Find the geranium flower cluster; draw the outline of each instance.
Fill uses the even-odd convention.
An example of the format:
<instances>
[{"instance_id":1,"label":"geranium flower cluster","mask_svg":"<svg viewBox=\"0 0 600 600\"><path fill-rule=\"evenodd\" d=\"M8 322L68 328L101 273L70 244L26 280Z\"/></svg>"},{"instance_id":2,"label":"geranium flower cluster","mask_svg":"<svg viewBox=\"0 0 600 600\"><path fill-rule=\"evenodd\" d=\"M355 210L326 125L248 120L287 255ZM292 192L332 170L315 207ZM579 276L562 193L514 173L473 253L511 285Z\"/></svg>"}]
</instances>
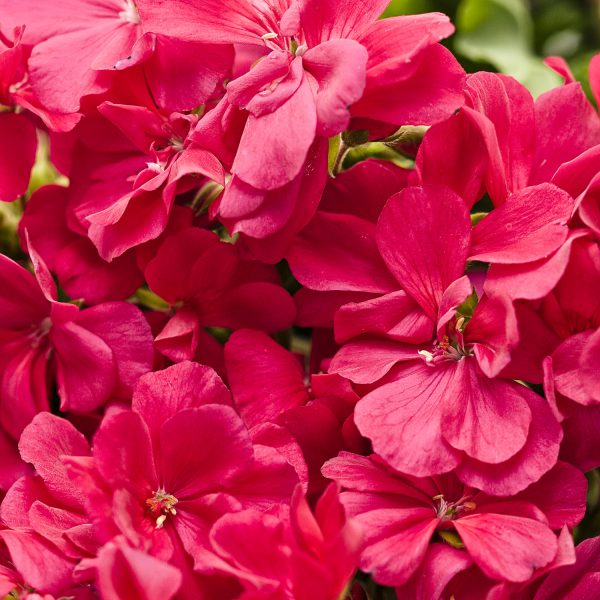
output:
<instances>
[{"instance_id":1,"label":"geranium flower cluster","mask_svg":"<svg viewBox=\"0 0 600 600\"><path fill-rule=\"evenodd\" d=\"M573 600L598 597L600 537L574 544L573 532L586 511L587 472L600 466L600 116L560 58L547 61L566 81L535 100L514 78L486 72L467 74L441 42L454 32L448 17L438 13L379 19L389 0L0 0L0 198L3 204L0 274L0 597L25 599L188 600L339 600L387 597L405 599ZM600 57L590 67L592 90L600 97Z\"/></svg>"}]
</instances>

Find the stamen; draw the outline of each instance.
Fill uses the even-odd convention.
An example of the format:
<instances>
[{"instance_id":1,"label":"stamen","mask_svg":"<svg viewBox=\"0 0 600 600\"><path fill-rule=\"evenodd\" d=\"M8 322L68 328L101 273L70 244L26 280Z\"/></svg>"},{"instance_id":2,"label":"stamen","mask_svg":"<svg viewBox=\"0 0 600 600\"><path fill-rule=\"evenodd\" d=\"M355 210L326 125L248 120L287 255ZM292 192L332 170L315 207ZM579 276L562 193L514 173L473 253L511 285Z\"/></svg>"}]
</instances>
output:
<instances>
[{"instance_id":1,"label":"stamen","mask_svg":"<svg viewBox=\"0 0 600 600\"><path fill-rule=\"evenodd\" d=\"M156 529L161 529L163 526L167 518L167 515L161 514L156 520Z\"/></svg>"},{"instance_id":2,"label":"stamen","mask_svg":"<svg viewBox=\"0 0 600 600\"><path fill-rule=\"evenodd\" d=\"M278 34L273 32L268 32L261 36L261 40L262 39L265 41L267 41L275 39L278 37Z\"/></svg>"},{"instance_id":3,"label":"stamen","mask_svg":"<svg viewBox=\"0 0 600 600\"><path fill-rule=\"evenodd\" d=\"M162 529L169 515L176 516L177 512L174 507L178 503L178 499L172 495L167 493L163 488L161 488L154 492L153 493L153 497L147 499L146 504L153 517L156 516L156 529Z\"/></svg>"},{"instance_id":4,"label":"stamen","mask_svg":"<svg viewBox=\"0 0 600 600\"><path fill-rule=\"evenodd\" d=\"M421 351L418 351L418 354L424 358L426 363L432 366L433 366L434 355L431 352L423 350L419 350Z\"/></svg>"}]
</instances>

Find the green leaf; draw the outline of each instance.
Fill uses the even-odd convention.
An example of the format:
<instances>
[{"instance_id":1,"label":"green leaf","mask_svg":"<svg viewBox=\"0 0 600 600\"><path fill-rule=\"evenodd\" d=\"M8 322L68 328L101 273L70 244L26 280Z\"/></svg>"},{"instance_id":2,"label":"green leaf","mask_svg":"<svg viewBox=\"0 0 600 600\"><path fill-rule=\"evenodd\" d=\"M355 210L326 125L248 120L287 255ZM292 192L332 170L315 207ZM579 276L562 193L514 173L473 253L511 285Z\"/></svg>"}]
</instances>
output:
<instances>
[{"instance_id":1,"label":"green leaf","mask_svg":"<svg viewBox=\"0 0 600 600\"><path fill-rule=\"evenodd\" d=\"M473 315L478 304L478 296L476 291L474 290L470 296L460 305L457 308L457 313L466 319L470 319Z\"/></svg>"},{"instance_id":2,"label":"green leaf","mask_svg":"<svg viewBox=\"0 0 600 600\"><path fill-rule=\"evenodd\" d=\"M333 176L337 165L338 159L338 155L340 151L342 141L340 135L329 138L328 165L329 175Z\"/></svg>"},{"instance_id":3,"label":"green leaf","mask_svg":"<svg viewBox=\"0 0 600 600\"><path fill-rule=\"evenodd\" d=\"M477 224L490 213L487 212L478 212L471 214L471 223L473 227L477 225Z\"/></svg>"},{"instance_id":4,"label":"green leaf","mask_svg":"<svg viewBox=\"0 0 600 600\"><path fill-rule=\"evenodd\" d=\"M451 530L439 530L438 533L441 538L447 543L454 548L461 549L465 547L459 535L455 531Z\"/></svg>"},{"instance_id":5,"label":"green leaf","mask_svg":"<svg viewBox=\"0 0 600 600\"><path fill-rule=\"evenodd\" d=\"M489 63L502 72L513 76L529 89L533 95L537 96L546 91L561 84L561 78L543 64L542 60L533 53L533 23L525 0L462 0L457 13L457 35L455 39L455 46L458 53L473 61Z\"/></svg>"}]
</instances>

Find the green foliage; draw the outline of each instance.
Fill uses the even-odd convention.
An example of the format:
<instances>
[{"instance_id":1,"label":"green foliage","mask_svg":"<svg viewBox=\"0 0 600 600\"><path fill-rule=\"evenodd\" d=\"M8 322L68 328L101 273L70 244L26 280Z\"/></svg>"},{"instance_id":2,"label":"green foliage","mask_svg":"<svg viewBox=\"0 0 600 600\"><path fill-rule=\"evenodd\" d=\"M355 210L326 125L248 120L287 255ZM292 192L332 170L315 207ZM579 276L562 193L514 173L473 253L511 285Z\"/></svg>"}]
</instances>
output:
<instances>
[{"instance_id":1,"label":"green foliage","mask_svg":"<svg viewBox=\"0 0 600 600\"><path fill-rule=\"evenodd\" d=\"M456 22L457 30L455 45L457 52L473 61L489 63L501 72L510 74L523 83L536 96L560 84L560 77L545 66L540 58L534 54L532 17L524 0L463 0L458 9Z\"/></svg>"},{"instance_id":2,"label":"green foliage","mask_svg":"<svg viewBox=\"0 0 600 600\"><path fill-rule=\"evenodd\" d=\"M457 55L468 71L483 70L499 71L516 77L536 95L561 83L561 78L543 65L543 58L549 56L562 56L567 60L576 78L581 81L590 96L587 72L590 58L600 51L600 3L596 0L392 0L384 16L415 14L422 12L437 11L447 13L456 25L456 35L444 43Z\"/></svg>"}]
</instances>

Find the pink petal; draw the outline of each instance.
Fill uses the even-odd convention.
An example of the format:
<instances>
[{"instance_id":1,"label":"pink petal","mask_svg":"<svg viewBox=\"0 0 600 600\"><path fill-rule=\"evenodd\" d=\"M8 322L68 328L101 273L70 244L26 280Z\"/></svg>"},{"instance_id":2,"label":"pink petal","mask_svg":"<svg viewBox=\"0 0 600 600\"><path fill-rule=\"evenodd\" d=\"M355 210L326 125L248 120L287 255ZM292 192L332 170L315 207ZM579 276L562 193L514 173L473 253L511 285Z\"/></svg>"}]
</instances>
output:
<instances>
[{"instance_id":1,"label":"pink petal","mask_svg":"<svg viewBox=\"0 0 600 600\"><path fill-rule=\"evenodd\" d=\"M589 392L595 392L597 384L597 371L591 370L591 381L585 378L582 367L588 361L593 368L593 358L586 354L586 350L590 344L593 350L593 331L587 331L567 338L552 354L552 361L555 387L558 392L580 404L589 405L594 403L594 399ZM586 383L590 384L590 391L588 391ZM590 371L588 371L588 379L590 375Z\"/></svg>"},{"instance_id":2,"label":"pink petal","mask_svg":"<svg viewBox=\"0 0 600 600\"><path fill-rule=\"evenodd\" d=\"M273 592L286 581L288 574L288 549L284 545L284 531L282 522L273 515L266 515L254 510L248 510L223 516L214 526L211 531L211 544L217 552L230 566L226 572L233 574L248 588Z\"/></svg>"},{"instance_id":3,"label":"pink petal","mask_svg":"<svg viewBox=\"0 0 600 600\"><path fill-rule=\"evenodd\" d=\"M369 384L379 380L385 375L399 362L420 360L416 347L387 340L370 339L347 343L334 355L329 368L329 372L339 374L355 383Z\"/></svg>"},{"instance_id":4,"label":"pink petal","mask_svg":"<svg viewBox=\"0 0 600 600\"><path fill-rule=\"evenodd\" d=\"M402 24L394 19L384 19L376 23L368 34L360 40L369 52L370 59L367 65L367 85L362 98L351 109L352 115L398 125L409 123L433 125L446 119L464 104L463 88L465 80L465 72L450 51L438 44L434 44L422 49L417 45L413 47L413 52L419 52L406 63L399 61L396 54L394 61L387 60L395 50L395 45L392 40L404 48ZM393 103L385 101L391 96L401 100ZM447 24L449 32L452 26Z\"/></svg>"},{"instance_id":5,"label":"pink petal","mask_svg":"<svg viewBox=\"0 0 600 600\"><path fill-rule=\"evenodd\" d=\"M232 288L219 302L209 306L203 306L200 312L203 324L234 329L249 327L272 333L284 330L293 324L296 313L296 307L289 293L279 284L260 282L250 282Z\"/></svg>"},{"instance_id":6,"label":"pink petal","mask_svg":"<svg viewBox=\"0 0 600 600\"><path fill-rule=\"evenodd\" d=\"M3 133L0 137L0 200L10 202L15 200L26 192L29 184L31 170L35 162L37 142L36 128L26 116L12 113L2 113L0 117L0 129Z\"/></svg>"},{"instance_id":7,"label":"pink petal","mask_svg":"<svg viewBox=\"0 0 600 600\"><path fill-rule=\"evenodd\" d=\"M145 107L120 104L109 102L104 102L98 107L98 111L107 119L113 123L141 152L149 153L152 145L158 139L163 139L165 136L164 125L165 127L165 119L155 111Z\"/></svg>"},{"instance_id":8,"label":"pink petal","mask_svg":"<svg viewBox=\"0 0 600 600\"><path fill-rule=\"evenodd\" d=\"M218 405L207 405L178 412L163 424L160 431L160 468L163 487L179 499L183 499L223 488L229 484L246 471L252 463L252 448L249 436L240 418L231 407Z\"/></svg>"},{"instance_id":9,"label":"pink petal","mask_svg":"<svg viewBox=\"0 0 600 600\"><path fill-rule=\"evenodd\" d=\"M24 430L19 441L19 450L23 459L32 464L47 486L56 497L69 504L76 506L80 504L81 500L80 492L75 490L64 466L61 461L61 456L90 456L90 448L86 439L70 422L49 413L39 413Z\"/></svg>"},{"instance_id":10,"label":"pink petal","mask_svg":"<svg viewBox=\"0 0 600 600\"><path fill-rule=\"evenodd\" d=\"M534 163L537 167L531 175L530 185L550 180L562 164L571 160L586 150L600 143L600 119L597 113L587 99L579 83L574 83L553 89L539 97L536 102L536 132L537 144Z\"/></svg>"},{"instance_id":11,"label":"pink petal","mask_svg":"<svg viewBox=\"0 0 600 600\"><path fill-rule=\"evenodd\" d=\"M600 449L596 441L600 432L600 406L586 407L577 405L571 412L570 416L562 422L564 436L560 456L564 460L575 465L584 472L597 468L600 464Z\"/></svg>"},{"instance_id":12,"label":"pink petal","mask_svg":"<svg viewBox=\"0 0 600 600\"><path fill-rule=\"evenodd\" d=\"M286 448L278 448L260 444L260 438L254 447L255 459L253 467L247 470L246 474L238 479L231 487L231 492L236 498L241 501L244 507L255 507L265 511L273 509L283 504L289 504L294 490L299 482L298 467L291 464L291 459Z\"/></svg>"},{"instance_id":13,"label":"pink petal","mask_svg":"<svg viewBox=\"0 0 600 600\"><path fill-rule=\"evenodd\" d=\"M55 355L57 384L63 410L73 410L79 412L90 412L106 402L117 385L118 371L111 348L99 337L87 329L72 322L68 322L58 326L54 326L51 331L51 340Z\"/></svg>"},{"instance_id":14,"label":"pink petal","mask_svg":"<svg viewBox=\"0 0 600 600\"><path fill-rule=\"evenodd\" d=\"M597 590L598 581L596 576L600 568L598 561L600 545L600 537L595 537L583 541L576 547L576 563L551 572L543 582L536 593L535 600L552 600L556 598L565 598L565 600L592 600Z\"/></svg>"},{"instance_id":15,"label":"pink petal","mask_svg":"<svg viewBox=\"0 0 600 600\"><path fill-rule=\"evenodd\" d=\"M470 459L463 462L457 469L457 474L462 481L471 486L497 496L506 496L513 495L538 480L556 464L562 433L561 429L547 403L544 399L523 387L520 394L525 394L532 416L531 424L525 446L514 456L504 463L496 464L483 463Z\"/></svg>"},{"instance_id":16,"label":"pink petal","mask_svg":"<svg viewBox=\"0 0 600 600\"><path fill-rule=\"evenodd\" d=\"M54 547L35 533L23 531L5 529L0 532L0 537L8 548L12 563L28 585L52 594L58 594L68 588L72 581L72 574L75 563L66 558Z\"/></svg>"},{"instance_id":17,"label":"pink petal","mask_svg":"<svg viewBox=\"0 0 600 600\"><path fill-rule=\"evenodd\" d=\"M157 372L146 374L139 379L134 389L132 404L132 409L142 416L150 431L153 438L156 438L163 423L183 410L202 406L206 404L214 404L231 405L231 395L222 381L212 369L206 366L186 361Z\"/></svg>"},{"instance_id":18,"label":"pink petal","mask_svg":"<svg viewBox=\"0 0 600 600\"><path fill-rule=\"evenodd\" d=\"M72 31L47 39L35 46L29 63L31 81L35 93L47 108L55 112L66 113L79 112L81 97L101 93L107 90L110 84L110 75L100 73L92 69L92 65L121 22L116 17L114 21L106 20L95 26ZM122 39L116 43L120 45Z\"/></svg>"},{"instance_id":19,"label":"pink petal","mask_svg":"<svg viewBox=\"0 0 600 600\"><path fill-rule=\"evenodd\" d=\"M177 593L182 581L182 575L178 569L143 552L132 548L124 544L120 545L109 543L100 550L97 564L98 576L98 586L103 598L107 600L119 600L126 598L133 600L171 600Z\"/></svg>"},{"instance_id":20,"label":"pink petal","mask_svg":"<svg viewBox=\"0 0 600 600\"><path fill-rule=\"evenodd\" d=\"M575 467L565 462L559 461L554 468L547 473L538 481L519 494L519 499L528 500L540 508L548 520L549 527L554 530L560 529L564 526L574 527L579 523L585 514L586 504L587 480L581 471Z\"/></svg>"},{"instance_id":21,"label":"pink petal","mask_svg":"<svg viewBox=\"0 0 600 600\"><path fill-rule=\"evenodd\" d=\"M33 418L39 412L50 410L49 389L49 369L48 360L50 349L46 343L37 348L31 348L31 341L20 336L16 336L13 340L3 340L3 352L7 355L0 358L0 407L0 419L3 429L14 439L18 439L23 429Z\"/></svg>"},{"instance_id":22,"label":"pink petal","mask_svg":"<svg viewBox=\"0 0 600 600\"><path fill-rule=\"evenodd\" d=\"M378 160L372 158L356 164L329 180L320 205L320 209L326 212L349 214L371 222L376 223L380 213L390 196L407 187L412 171L400 168L388 161ZM370 201L366 204L362 199L368 195Z\"/></svg>"},{"instance_id":23,"label":"pink petal","mask_svg":"<svg viewBox=\"0 0 600 600\"><path fill-rule=\"evenodd\" d=\"M144 65L145 75L153 97L160 108L170 111L187 111L195 108L210 98L229 71L233 58L233 49L228 45L213 45L185 42L181 40L159 35L156 40L156 51ZM199 56L203 57L201 61L197 60Z\"/></svg>"},{"instance_id":24,"label":"pink petal","mask_svg":"<svg viewBox=\"0 0 600 600\"><path fill-rule=\"evenodd\" d=\"M186 0L174 0L169 2L168 6L163 3L158 4L152 0L139 0L136 4L145 27L151 31L157 31L178 39L211 43L223 43L252 44L265 45L261 35L273 32L273 23L279 23L288 5L287 2L264 4L260 10L252 3L246 0L205 0L201 6L192 5Z\"/></svg>"},{"instance_id":25,"label":"pink petal","mask_svg":"<svg viewBox=\"0 0 600 600\"><path fill-rule=\"evenodd\" d=\"M431 369L423 360L410 365L395 375L395 381L377 388L362 398L355 408L355 421L361 433L372 441L374 450L396 469L417 476L423 476L446 472L457 466L460 461L460 453L454 450L445 440L444 414L449 412L450 403L455 408L456 397L448 394L448 387L453 379L453 368L436 367Z\"/></svg>"},{"instance_id":26,"label":"pink petal","mask_svg":"<svg viewBox=\"0 0 600 600\"><path fill-rule=\"evenodd\" d=\"M490 163L486 179L486 183L491 197L496 205L500 205L510 193L518 191L527 185L531 170L535 143L534 110L533 98L527 89L511 77L500 74L480 72L468 77L467 88L468 102L477 114L469 113L470 119L479 127L485 143ZM482 119L476 116L481 115Z\"/></svg>"},{"instance_id":27,"label":"pink petal","mask_svg":"<svg viewBox=\"0 0 600 600\"><path fill-rule=\"evenodd\" d=\"M442 428L444 439L457 450L462 450L470 457L486 463L496 464L505 462L525 446L532 417L526 398L526 391L521 391L522 386L495 379L489 379L480 372L474 363L467 358L461 361L447 373L445 384L445 393L455 400L452 410L446 411L442 423Z\"/></svg>"},{"instance_id":28,"label":"pink petal","mask_svg":"<svg viewBox=\"0 0 600 600\"><path fill-rule=\"evenodd\" d=\"M575 241L588 235L587 230L575 230L569 232L567 240L556 252L549 257L526 264L493 264L488 271L484 287L485 291L491 295L506 295L513 299L537 300L549 294L559 281L568 265L571 253L571 247Z\"/></svg>"},{"instance_id":29,"label":"pink petal","mask_svg":"<svg viewBox=\"0 0 600 600\"><path fill-rule=\"evenodd\" d=\"M417 600L429 600L443 597L444 590L452 578L472 565L472 558L463 550L456 549L442 543L433 543L428 548L427 553L420 568L410 582L405 587L397 588L396 593L398 597L413 598Z\"/></svg>"},{"instance_id":30,"label":"pink petal","mask_svg":"<svg viewBox=\"0 0 600 600\"><path fill-rule=\"evenodd\" d=\"M200 283L206 286L206 283L190 281L186 274L192 271L200 261L204 262L210 254L204 255L220 244L218 236L202 229L189 227L184 229L176 235L168 237L160 246L154 257L145 268L145 275L150 288L162 298L171 304L175 304L182 300L189 300ZM171 265L178 265L178 269L173 269ZM220 263L225 262L222 257ZM208 284L214 284L209 280ZM227 271L223 265L223 270Z\"/></svg>"},{"instance_id":31,"label":"pink petal","mask_svg":"<svg viewBox=\"0 0 600 600\"><path fill-rule=\"evenodd\" d=\"M227 87L227 97L232 104L247 110L253 115L257 117L270 113L276 110L284 103L298 90L303 78L302 67L302 62L295 59L289 52L282 50L275 50L260 60L246 73L231 82Z\"/></svg>"},{"instance_id":32,"label":"pink petal","mask_svg":"<svg viewBox=\"0 0 600 600\"><path fill-rule=\"evenodd\" d=\"M114 392L117 397L129 397L133 386L140 376L150 371L154 358L151 329L141 310L129 303L119 302L101 304L78 313L76 323L98 336L109 346L112 352L117 370L117 386Z\"/></svg>"},{"instance_id":33,"label":"pink petal","mask_svg":"<svg viewBox=\"0 0 600 600\"><path fill-rule=\"evenodd\" d=\"M559 56L551 56L544 59L544 64L549 67L563 78L565 84L569 84L575 82L576 80L566 60Z\"/></svg>"},{"instance_id":34,"label":"pink petal","mask_svg":"<svg viewBox=\"0 0 600 600\"><path fill-rule=\"evenodd\" d=\"M5 492L20 478L28 474L31 469L21 458L17 449L16 443L0 428L0 454L3 458L0 468L0 490Z\"/></svg>"},{"instance_id":35,"label":"pink petal","mask_svg":"<svg viewBox=\"0 0 600 600\"><path fill-rule=\"evenodd\" d=\"M380 584L392 586L403 585L419 567L424 559L432 536L438 523L434 511L427 508L412 508L410 509L380 509L358 515L357 520L363 527L366 533L365 548L362 553L359 565L363 571L372 573L375 580Z\"/></svg>"},{"instance_id":36,"label":"pink petal","mask_svg":"<svg viewBox=\"0 0 600 600\"><path fill-rule=\"evenodd\" d=\"M43 294L34 276L20 265L4 255L0 255L0 278L9 284L0 291L0 328L5 331L18 330L41 323L50 313L50 306Z\"/></svg>"},{"instance_id":37,"label":"pink petal","mask_svg":"<svg viewBox=\"0 0 600 600\"><path fill-rule=\"evenodd\" d=\"M495 579L517 582L527 581L532 575L535 569L543 567L553 559L558 549L557 539L548 526L531 519L516 516L500 514L482 513L462 517L454 522L457 531L471 556L486 575Z\"/></svg>"},{"instance_id":38,"label":"pink petal","mask_svg":"<svg viewBox=\"0 0 600 600\"><path fill-rule=\"evenodd\" d=\"M433 186L409 188L392 197L382 212L377 229L377 240L380 251L388 267L396 277L404 290L414 298L421 307L432 319L436 319L443 292L454 281L463 275L470 242L471 226L468 210L463 200L448 188Z\"/></svg>"},{"instance_id":39,"label":"pink petal","mask_svg":"<svg viewBox=\"0 0 600 600\"><path fill-rule=\"evenodd\" d=\"M301 283L311 289L323 291L333 289L337 290L384 293L395 291L397 284L381 259L375 240L375 231L371 222L348 215L336 215L319 212L305 229L298 235L286 257L295 276Z\"/></svg>"},{"instance_id":40,"label":"pink petal","mask_svg":"<svg viewBox=\"0 0 600 600\"><path fill-rule=\"evenodd\" d=\"M513 352L519 340L519 333L517 315L514 305L506 298L501 296L495 297L484 296L479 303L465 331L465 336L469 343L473 343L473 350L479 366L487 377L496 377L501 370L507 365L514 356Z\"/></svg>"},{"instance_id":41,"label":"pink petal","mask_svg":"<svg viewBox=\"0 0 600 600\"><path fill-rule=\"evenodd\" d=\"M170 318L165 326L156 337L154 344L156 349L162 354L174 362L180 362L186 360L192 360L196 354L198 348L200 333L200 326L198 316L194 310L185 307L180 309Z\"/></svg>"},{"instance_id":42,"label":"pink petal","mask_svg":"<svg viewBox=\"0 0 600 600\"><path fill-rule=\"evenodd\" d=\"M289 184L271 192L264 192L264 206L247 219L247 223L241 222L232 229L226 220L225 223L230 231L241 231L240 247L253 258L273 265L283 258L295 236L307 224L315 214L327 181L327 155L328 143L326 138L317 137L310 149L300 174ZM270 218L277 212L275 208L278 203L293 203L293 210L288 220L274 232L274 224L269 225ZM266 221L267 227L262 221Z\"/></svg>"},{"instance_id":43,"label":"pink petal","mask_svg":"<svg viewBox=\"0 0 600 600\"><path fill-rule=\"evenodd\" d=\"M308 400L308 393L304 384L304 374L300 363L294 355L284 349L263 333L243 329L233 334L225 347L225 358L229 382L235 400L236 406L245 422L249 427L272 420L288 409L305 404Z\"/></svg>"},{"instance_id":44,"label":"pink petal","mask_svg":"<svg viewBox=\"0 0 600 600\"><path fill-rule=\"evenodd\" d=\"M478 261L504 264L527 263L547 257L559 248L567 238L568 232L567 225L573 210L573 199L565 192L550 184L542 184L538 186L527 188L510 196L503 205L495 209L473 229L472 246L469 259Z\"/></svg>"},{"instance_id":45,"label":"pink petal","mask_svg":"<svg viewBox=\"0 0 600 600\"><path fill-rule=\"evenodd\" d=\"M273 112L259 117L249 116L231 171L249 185L262 190L273 190L283 186L291 181L300 173L315 136L317 118L313 93L305 76L297 90L288 100ZM264 144L263 139L270 139L270 144Z\"/></svg>"},{"instance_id":46,"label":"pink petal","mask_svg":"<svg viewBox=\"0 0 600 600\"><path fill-rule=\"evenodd\" d=\"M581 376L583 380L583 386L595 401L600 402L600 391L598 386L600 369L600 328L589 339L583 351L581 358Z\"/></svg>"},{"instance_id":47,"label":"pink petal","mask_svg":"<svg viewBox=\"0 0 600 600\"><path fill-rule=\"evenodd\" d=\"M94 438L93 451L96 466L100 474L111 487L118 488L128 488L133 492L139 495L150 497L151 493L159 488L152 452L150 436L148 429L140 415L129 411L122 411L105 417Z\"/></svg>"},{"instance_id":48,"label":"pink petal","mask_svg":"<svg viewBox=\"0 0 600 600\"><path fill-rule=\"evenodd\" d=\"M335 324L336 340L341 343L365 333L384 335L390 339L402 342L415 343L422 343L433 339L433 322L403 290L359 303L350 303L341 307L335 315Z\"/></svg>"},{"instance_id":49,"label":"pink petal","mask_svg":"<svg viewBox=\"0 0 600 600\"><path fill-rule=\"evenodd\" d=\"M477 127L469 117L469 113L464 110L429 129L420 146L416 161L416 167L422 184L434 184L447 186L459 195L468 206L473 206L483 194L483 181L488 165L485 153L486 147ZM449 139L455 147L452 151L448 151Z\"/></svg>"},{"instance_id":50,"label":"pink petal","mask_svg":"<svg viewBox=\"0 0 600 600\"><path fill-rule=\"evenodd\" d=\"M166 228L175 190L168 187L163 190L161 186L165 183L168 175L167 170L103 210L87 216L87 220L90 224L88 231L88 235L97 248L99 253L105 260L110 261L120 256L130 249L145 242L156 239Z\"/></svg>"},{"instance_id":51,"label":"pink petal","mask_svg":"<svg viewBox=\"0 0 600 600\"><path fill-rule=\"evenodd\" d=\"M309 0L302 3L300 10L301 22L309 47L315 46L327 40L335 40L347 38L356 39L364 29L373 23L383 12L387 5L385 0L376 0L365 6L360 6L348 0Z\"/></svg>"},{"instance_id":52,"label":"pink petal","mask_svg":"<svg viewBox=\"0 0 600 600\"><path fill-rule=\"evenodd\" d=\"M350 114L347 108L360 99L364 89L366 78L366 66L368 58L367 50L356 41L347 39L334 39L322 43L306 52L302 58L305 70L315 78L318 85L316 97L316 105L318 122L317 129L319 135L330 137L346 129L350 120ZM334 4L339 5L339 1Z\"/></svg>"}]
</instances>

